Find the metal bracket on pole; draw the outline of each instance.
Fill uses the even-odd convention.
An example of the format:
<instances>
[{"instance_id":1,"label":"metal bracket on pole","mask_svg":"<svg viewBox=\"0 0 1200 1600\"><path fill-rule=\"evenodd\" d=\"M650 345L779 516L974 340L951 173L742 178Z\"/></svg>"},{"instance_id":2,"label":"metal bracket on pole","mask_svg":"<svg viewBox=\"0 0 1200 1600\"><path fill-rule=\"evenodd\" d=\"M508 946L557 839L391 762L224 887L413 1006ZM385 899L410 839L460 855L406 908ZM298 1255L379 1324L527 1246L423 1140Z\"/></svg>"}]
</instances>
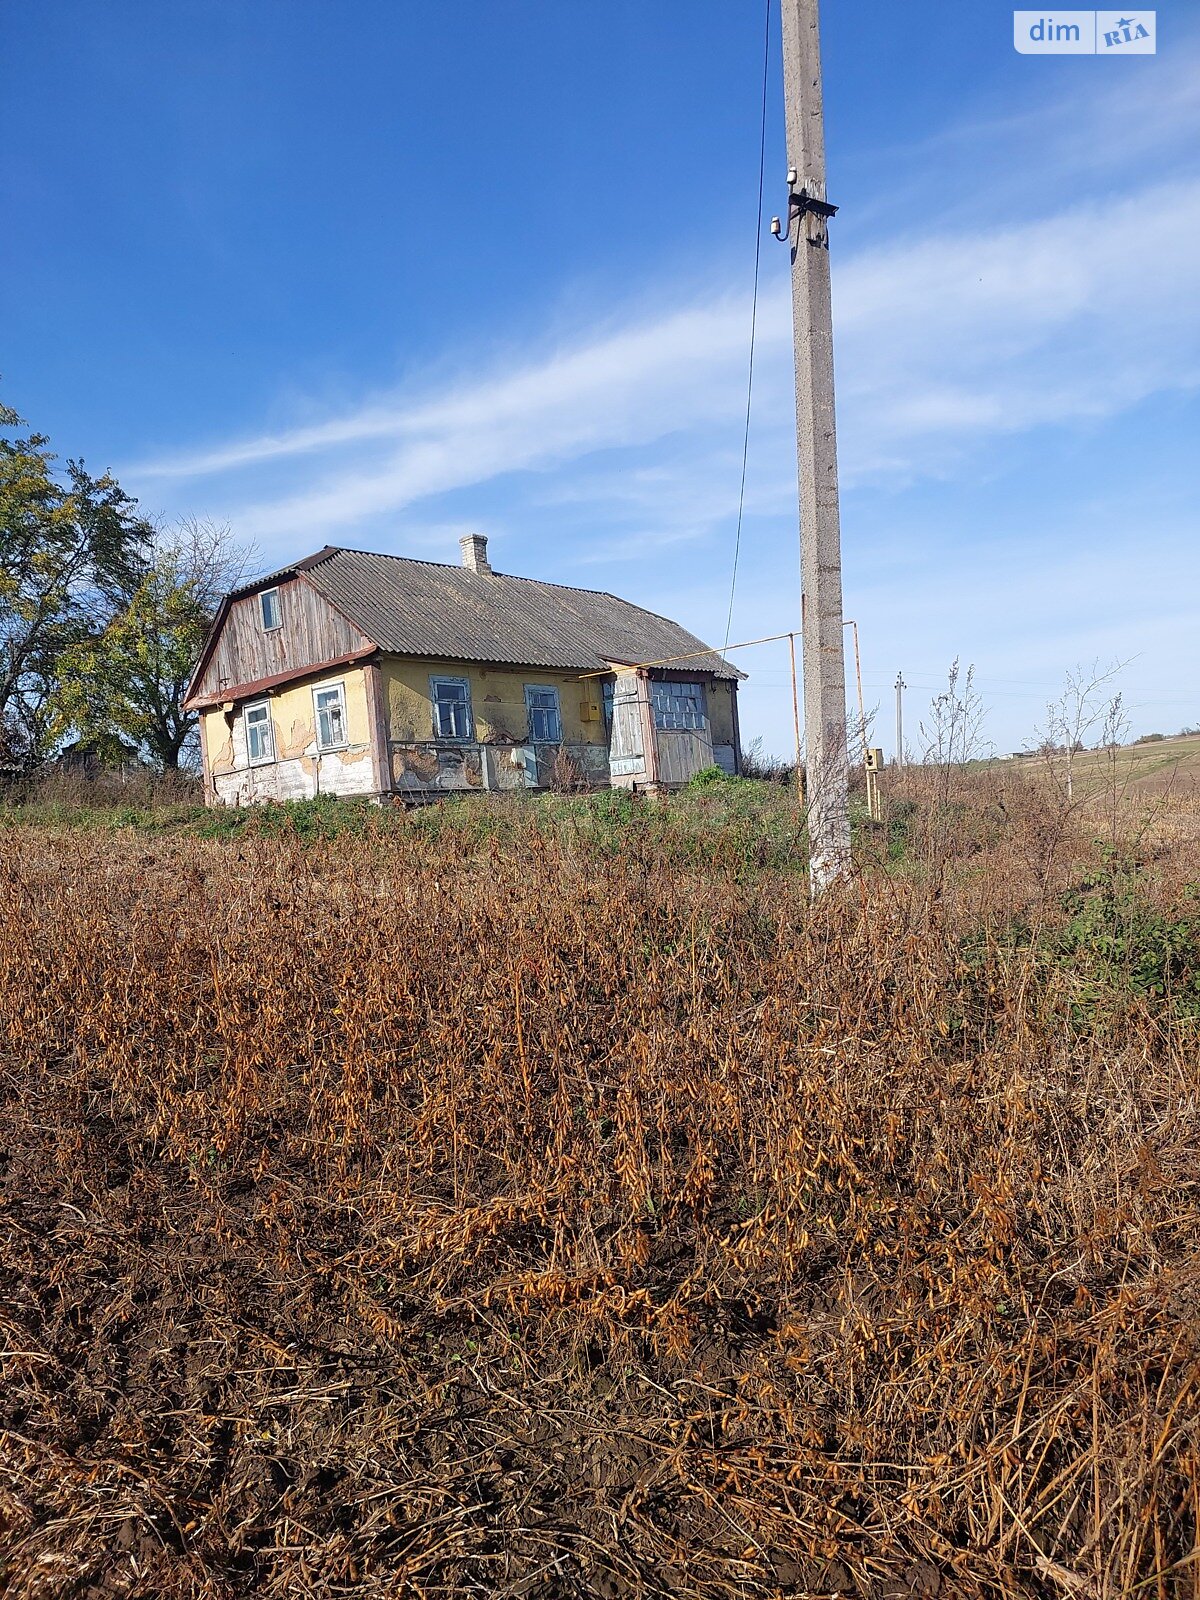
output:
<instances>
[{"instance_id":1,"label":"metal bracket on pole","mask_svg":"<svg viewBox=\"0 0 1200 1600\"><path fill-rule=\"evenodd\" d=\"M799 216L811 212L826 218L836 215L839 208L823 199L808 194L804 189L790 196L789 203L789 210Z\"/></svg>"},{"instance_id":2,"label":"metal bracket on pole","mask_svg":"<svg viewBox=\"0 0 1200 1600\"><path fill-rule=\"evenodd\" d=\"M788 204L788 226L785 234L780 218L776 217L771 218L771 233L781 242L790 242L793 228L805 214L811 214L825 221L837 214L838 207L821 198L811 194L804 188L789 187ZM822 227L809 242L822 243L826 237L826 230ZM789 173L789 179L794 180Z\"/></svg>"}]
</instances>

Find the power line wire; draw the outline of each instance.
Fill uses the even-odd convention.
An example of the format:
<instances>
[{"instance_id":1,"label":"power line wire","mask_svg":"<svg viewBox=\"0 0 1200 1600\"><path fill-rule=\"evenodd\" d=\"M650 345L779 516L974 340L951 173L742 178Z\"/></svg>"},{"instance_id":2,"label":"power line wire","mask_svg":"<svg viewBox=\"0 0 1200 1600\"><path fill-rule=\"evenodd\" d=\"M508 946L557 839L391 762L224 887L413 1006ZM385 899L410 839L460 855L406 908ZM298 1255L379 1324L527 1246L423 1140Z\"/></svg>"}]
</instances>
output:
<instances>
[{"instance_id":1,"label":"power line wire","mask_svg":"<svg viewBox=\"0 0 1200 1600\"><path fill-rule=\"evenodd\" d=\"M755 251L744 434L739 497L729 603L723 649L728 648L736 588L743 522L753 388L757 311L762 235L762 214L765 167L765 148L768 94L771 0L766 0L765 6L759 163L755 225Z\"/></svg>"}]
</instances>

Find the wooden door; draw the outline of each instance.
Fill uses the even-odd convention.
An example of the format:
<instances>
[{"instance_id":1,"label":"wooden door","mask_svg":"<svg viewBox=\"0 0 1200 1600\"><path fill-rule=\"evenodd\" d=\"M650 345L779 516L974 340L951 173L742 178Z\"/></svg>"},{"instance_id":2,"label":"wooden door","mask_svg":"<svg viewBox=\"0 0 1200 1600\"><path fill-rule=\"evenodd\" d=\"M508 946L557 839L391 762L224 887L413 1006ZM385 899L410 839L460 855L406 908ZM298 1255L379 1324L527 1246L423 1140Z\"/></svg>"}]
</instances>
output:
<instances>
[{"instance_id":1,"label":"wooden door","mask_svg":"<svg viewBox=\"0 0 1200 1600\"><path fill-rule=\"evenodd\" d=\"M699 772L715 764L710 730L676 730L658 729L657 734L660 782L673 787L684 786Z\"/></svg>"},{"instance_id":2,"label":"wooden door","mask_svg":"<svg viewBox=\"0 0 1200 1600\"><path fill-rule=\"evenodd\" d=\"M612 723L610 735L610 773L612 782L628 785L645 777L646 757L644 735L644 683L633 670L617 672L612 703Z\"/></svg>"}]
</instances>

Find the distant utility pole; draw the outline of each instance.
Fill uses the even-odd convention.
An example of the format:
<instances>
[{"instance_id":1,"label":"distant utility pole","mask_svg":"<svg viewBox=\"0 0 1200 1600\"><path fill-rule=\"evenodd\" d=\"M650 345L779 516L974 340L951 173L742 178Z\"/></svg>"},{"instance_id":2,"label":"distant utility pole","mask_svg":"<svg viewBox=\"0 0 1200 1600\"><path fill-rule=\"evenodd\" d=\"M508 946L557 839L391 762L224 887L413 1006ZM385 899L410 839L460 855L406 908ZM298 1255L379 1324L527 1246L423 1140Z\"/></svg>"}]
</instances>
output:
<instances>
[{"instance_id":1,"label":"distant utility pole","mask_svg":"<svg viewBox=\"0 0 1200 1600\"><path fill-rule=\"evenodd\" d=\"M903 769L905 762L903 739L903 708L902 697L903 691L907 686L903 679L902 671L898 673L895 685L896 697L896 764L898 768Z\"/></svg>"},{"instance_id":2,"label":"distant utility pole","mask_svg":"<svg viewBox=\"0 0 1200 1600\"><path fill-rule=\"evenodd\" d=\"M791 249L801 544L802 648L811 891L815 896L849 871L850 837L839 505L836 450L828 220L836 210L826 200L823 112L817 0L781 0L789 195L787 237ZM771 227L778 237L783 231L776 220Z\"/></svg>"}]
</instances>

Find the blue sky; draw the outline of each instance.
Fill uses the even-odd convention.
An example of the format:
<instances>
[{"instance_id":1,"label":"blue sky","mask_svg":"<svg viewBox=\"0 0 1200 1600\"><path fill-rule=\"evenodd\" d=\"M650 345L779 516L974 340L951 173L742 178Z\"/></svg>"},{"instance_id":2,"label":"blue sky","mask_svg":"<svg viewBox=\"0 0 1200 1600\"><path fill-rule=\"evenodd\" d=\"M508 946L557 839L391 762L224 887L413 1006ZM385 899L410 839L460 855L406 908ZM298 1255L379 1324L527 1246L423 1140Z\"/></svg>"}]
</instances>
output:
<instances>
[{"instance_id":1,"label":"blue sky","mask_svg":"<svg viewBox=\"0 0 1200 1600\"><path fill-rule=\"evenodd\" d=\"M266 566L331 543L455 561L460 532L485 531L500 569L614 591L675 617L718 644L724 636L740 470L757 177L764 7L732 0L385 0L48 0L7 11L0 89L4 174L2 395L61 449L117 474L149 514L226 520ZM890 746L893 677L905 670L909 740L954 657L974 663L997 749L1025 744L1072 666L1117 660L1134 734L1200 723L1196 542L1200 422L1200 13L1178 2L1158 12L1158 55L1129 59L1018 56L1010 10L986 0L935 0L921 9L826 0L823 19L835 302L846 609L860 624L867 699ZM787 250L763 240L757 369L734 641L796 626L798 591ZM784 646L742 652L744 731L785 752L791 721ZM778 38L772 38L764 221L784 205Z\"/></svg>"}]
</instances>

